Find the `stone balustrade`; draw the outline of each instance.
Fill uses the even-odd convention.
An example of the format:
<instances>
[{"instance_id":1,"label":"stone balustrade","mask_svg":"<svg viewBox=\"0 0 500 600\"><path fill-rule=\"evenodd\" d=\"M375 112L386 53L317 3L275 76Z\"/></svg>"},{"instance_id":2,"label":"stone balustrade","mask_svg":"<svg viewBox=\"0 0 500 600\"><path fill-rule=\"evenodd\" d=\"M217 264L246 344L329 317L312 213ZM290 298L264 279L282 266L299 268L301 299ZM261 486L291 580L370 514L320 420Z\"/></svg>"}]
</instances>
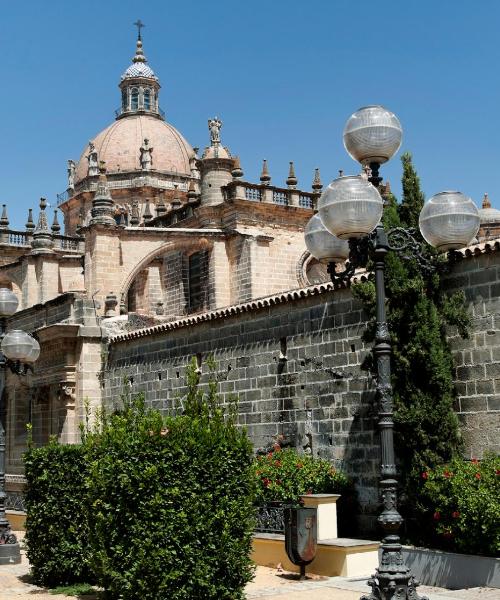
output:
<instances>
[{"instance_id":1,"label":"stone balustrade","mask_svg":"<svg viewBox=\"0 0 500 600\"><path fill-rule=\"evenodd\" d=\"M228 200L243 200L273 204L281 206L293 206L313 210L317 194L300 190L257 184L236 180L228 184L225 189L225 195Z\"/></svg>"},{"instance_id":2,"label":"stone balustrade","mask_svg":"<svg viewBox=\"0 0 500 600\"><path fill-rule=\"evenodd\" d=\"M23 248L21 247L30 248L34 234L30 231L26 231L7 229L0 229L0 244L5 245ZM83 238L75 236L69 236L56 234L52 236L54 243L54 250L62 250L66 252L75 252L82 253L84 250L84 242Z\"/></svg>"}]
</instances>

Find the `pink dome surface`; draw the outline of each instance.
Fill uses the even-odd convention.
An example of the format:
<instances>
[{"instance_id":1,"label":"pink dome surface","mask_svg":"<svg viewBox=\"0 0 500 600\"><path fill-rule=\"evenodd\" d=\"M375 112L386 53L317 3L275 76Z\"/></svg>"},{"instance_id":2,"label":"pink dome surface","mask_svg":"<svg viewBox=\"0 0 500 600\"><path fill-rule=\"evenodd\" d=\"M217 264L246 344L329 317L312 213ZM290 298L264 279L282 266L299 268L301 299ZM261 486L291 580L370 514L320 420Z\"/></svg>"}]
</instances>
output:
<instances>
[{"instance_id":1,"label":"pink dome surface","mask_svg":"<svg viewBox=\"0 0 500 600\"><path fill-rule=\"evenodd\" d=\"M149 146L153 148L152 157L152 170L172 172L190 175L190 158L195 155L192 147L174 127L162 120L148 115L131 115L116 121L96 136L93 140L100 161L105 161L107 172L129 171L140 170L140 148L143 144L146 137L149 141ZM87 176L88 162L86 157L90 149L87 144L76 167L75 181L79 182Z\"/></svg>"}]
</instances>

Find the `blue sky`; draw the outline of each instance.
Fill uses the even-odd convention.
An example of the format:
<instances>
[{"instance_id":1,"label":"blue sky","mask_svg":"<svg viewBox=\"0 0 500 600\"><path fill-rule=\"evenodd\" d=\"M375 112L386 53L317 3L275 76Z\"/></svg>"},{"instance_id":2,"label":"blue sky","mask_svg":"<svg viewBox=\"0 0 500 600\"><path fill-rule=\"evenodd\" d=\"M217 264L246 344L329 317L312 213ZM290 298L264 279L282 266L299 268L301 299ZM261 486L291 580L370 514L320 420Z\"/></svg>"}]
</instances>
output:
<instances>
[{"instance_id":1,"label":"blue sky","mask_svg":"<svg viewBox=\"0 0 500 600\"><path fill-rule=\"evenodd\" d=\"M66 187L66 159L78 159L88 140L113 121L119 102L118 79L133 55L135 40L133 22L140 18L146 25L143 32L145 53L162 84L160 100L168 120L196 147L208 144L207 118L217 115L223 120L222 139L241 160L246 179L258 180L262 158L267 158L274 184L284 184L290 159L295 161L300 186L310 189L314 167L320 167L324 184L336 176L339 169L356 174L359 167L344 153L341 131L348 116L362 105L382 103L398 115L405 131L402 149L411 151L427 197L444 189L458 189L473 197L478 206L485 191L500 209L500 43L500 2L493 0L344 1L328 0L165 1L89 0L75 2L26 0L16 3L4 2L0 38L4 78L0 105L2 116L0 159L2 183L0 201L8 204L11 226L24 227L28 207L37 207L39 196L46 196L51 204ZM401 166L397 157L382 172L399 193Z\"/></svg>"}]
</instances>

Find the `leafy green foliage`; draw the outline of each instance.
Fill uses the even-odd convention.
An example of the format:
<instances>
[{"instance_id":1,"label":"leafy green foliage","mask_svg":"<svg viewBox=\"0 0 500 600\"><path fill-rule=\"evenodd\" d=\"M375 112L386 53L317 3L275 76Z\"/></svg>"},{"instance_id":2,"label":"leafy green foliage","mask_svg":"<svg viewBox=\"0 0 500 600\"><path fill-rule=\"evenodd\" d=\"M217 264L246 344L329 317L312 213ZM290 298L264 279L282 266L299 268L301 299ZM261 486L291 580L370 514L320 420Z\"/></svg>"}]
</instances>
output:
<instances>
[{"instance_id":1,"label":"leafy green foliage","mask_svg":"<svg viewBox=\"0 0 500 600\"><path fill-rule=\"evenodd\" d=\"M355 516L358 508L355 490L352 481L343 473L335 469L329 461L306 454L300 454L293 448L281 449L279 444L275 442L273 450L264 456L259 456L254 460L253 467L257 490L256 499L258 504L281 502L298 506L302 495L324 493L340 494L341 496L337 503L339 534L345 538L355 534L356 521Z\"/></svg>"},{"instance_id":2,"label":"leafy green foliage","mask_svg":"<svg viewBox=\"0 0 500 600\"><path fill-rule=\"evenodd\" d=\"M453 379L453 365L451 351L446 338L446 326L454 326L465 337L470 320L465 308L464 296L460 293L449 296L445 293L441 272L427 273L416 260L405 260L395 253L389 252L386 259L386 283L388 323L391 334L393 355L392 364L395 412L395 437L397 456L400 461L406 498L414 498L420 491L420 473L452 459L460 451L461 441L458 421L453 408L455 393ZM415 228L416 239L422 242L422 250L429 259L441 260L430 246L424 243L418 231L418 217L424 202L419 180L412 163L411 155L407 153L402 156L403 170L403 200L399 205L393 196L388 200L383 219L386 230L395 227ZM353 286L353 293L362 300L369 315L373 318L375 309L375 289L373 279ZM373 322L364 336L372 341L374 337Z\"/></svg>"},{"instance_id":3,"label":"leafy green foliage","mask_svg":"<svg viewBox=\"0 0 500 600\"><path fill-rule=\"evenodd\" d=\"M258 456L255 460L253 465L257 487L257 502L262 503L273 501L280 501L298 505L301 495L315 493L341 493L349 488L350 483L346 475L339 471L335 470L329 461L304 454L300 454L293 448L281 449L279 445L275 443L273 451L264 456Z\"/></svg>"},{"instance_id":4,"label":"leafy green foliage","mask_svg":"<svg viewBox=\"0 0 500 600\"><path fill-rule=\"evenodd\" d=\"M435 546L454 551L500 556L500 457L491 455L480 461L474 460L470 462L457 458L445 465L423 471L421 475L421 487L418 500L420 505L421 513L425 518L421 520L421 526L424 530L423 540L431 540Z\"/></svg>"},{"instance_id":5,"label":"leafy green foliage","mask_svg":"<svg viewBox=\"0 0 500 600\"><path fill-rule=\"evenodd\" d=\"M188 394L183 400L184 415L165 418L157 411L146 409L142 398L125 401L123 410L105 418L101 431L87 434L86 441L91 459L88 483L95 524L92 538L94 565L99 580L111 598L151 600L232 599L243 598L243 587L252 578L253 568L249 557L254 521L254 479L252 471L252 448L246 433L237 428L231 414L220 405L217 396L217 384L211 379L204 392L199 384L199 377L194 362L187 371Z\"/></svg>"},{"instance_id":6,"label":"leafy green foliage","mask_svg":"<svg viewBox=\"0 0 500 600\"><path fill-rule=\"evenodd\" d=\"M90 564L88 539L90 534L84 502L85 490L84 482L87 475L87 466L84 449L81 445L61 445L52 440L47 446L35 449L30 447L24 458L27 482L26 501L27 513L25 542L34 580L38 585L51 586L93 580Z\"/></svg>"}]
</instances>

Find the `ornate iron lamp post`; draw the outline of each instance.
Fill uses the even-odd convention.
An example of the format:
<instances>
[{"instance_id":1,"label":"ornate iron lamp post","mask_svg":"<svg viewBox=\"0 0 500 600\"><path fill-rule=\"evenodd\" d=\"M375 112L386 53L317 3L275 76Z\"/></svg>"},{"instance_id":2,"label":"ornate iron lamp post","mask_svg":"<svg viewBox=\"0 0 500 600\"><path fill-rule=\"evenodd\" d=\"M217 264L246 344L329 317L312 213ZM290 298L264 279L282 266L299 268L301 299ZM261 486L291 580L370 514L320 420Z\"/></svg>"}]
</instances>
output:
<instances>
[{"instance_id":1,"label":"ornate iron lamp post","mask_svg":"<svg viewBox=\"0 0 500 600\"><path fill-rule=\"evenodd\" d=\"M6 333L6 320L16 312L18 305L18 299L12 291L6 288L0 288L0 414L4 414L3 400L5 386L6 368L19 375L25 375L39 356L40 346L34 338L22 330L13 330ZM6 446L6 435L3 423L0 418L0 564L18 563L21 559L19 545L15 536L6 517L5 462Z\"/></svg>"},{"instance_id":2,"label":"ornate iron lamp post","mask_svg":"<svg viewBox=\"0 0 500 600\"><path fill-rule=\"evenodd\" d=\"M424 268L435 268L422 252L422 244L417 239L414 231L396 228L386 232L382 224L383 202L378 190L380 182L379 167L396 153L401 145L402 129L398 119L393 113L380 106L369 106L359 110L350 117L344 129L344 144L347 151L353 158L372 171L367 180L361 176L337 178L325 189L318 203L319 213L312 218L306 227L305 236L306 245L311 254L328 265L328 271L333 282L350 280L357 268L366 266L371 258L375 277L376 301L376 332L374 350L377 367L376 393L381 441L381 476L380 485L383 508L378 520L384 532L381 561L376 573L368 582L372 589L370 596L363 596L362 600L418 600L416 589L418 584L403 560L401 543L398 532L403 520L397 509L397 479L393 435L393 405L391 375L391 340L386 320L385 257L390 250L401 253L403 258L417 259ZM432 197L423 207L419 221L421 233L424 239L441 252L456 250L469 244L476 235L479 228L478 210L471 199L458 192L442 192ZM336 264L348 258L342 272L336 272Z\"/></svg>"}]
</instances>

